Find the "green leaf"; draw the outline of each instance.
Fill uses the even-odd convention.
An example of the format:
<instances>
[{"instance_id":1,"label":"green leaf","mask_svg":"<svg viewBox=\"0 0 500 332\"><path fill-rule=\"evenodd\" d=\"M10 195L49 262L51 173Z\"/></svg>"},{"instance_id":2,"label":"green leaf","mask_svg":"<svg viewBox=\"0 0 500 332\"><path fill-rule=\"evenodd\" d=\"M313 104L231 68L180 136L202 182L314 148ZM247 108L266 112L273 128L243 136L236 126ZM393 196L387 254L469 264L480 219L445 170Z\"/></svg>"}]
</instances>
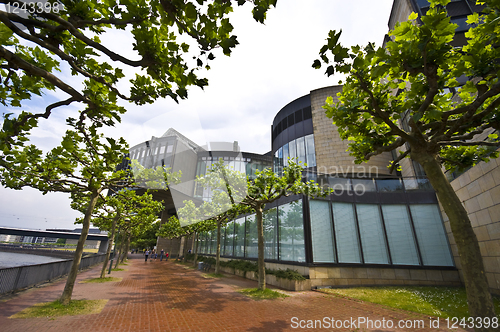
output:
<instances>
[{"instance_id":1,"label":"green leaf","mask_svg":"<svg viewBox=\"0 0 500 332\"><path fill-rule=\"evenodd\" d=\"M413 12L409 15L408 20L416 20L418 18L418 14L414 12Z\"/></svg>"}]
</instances>

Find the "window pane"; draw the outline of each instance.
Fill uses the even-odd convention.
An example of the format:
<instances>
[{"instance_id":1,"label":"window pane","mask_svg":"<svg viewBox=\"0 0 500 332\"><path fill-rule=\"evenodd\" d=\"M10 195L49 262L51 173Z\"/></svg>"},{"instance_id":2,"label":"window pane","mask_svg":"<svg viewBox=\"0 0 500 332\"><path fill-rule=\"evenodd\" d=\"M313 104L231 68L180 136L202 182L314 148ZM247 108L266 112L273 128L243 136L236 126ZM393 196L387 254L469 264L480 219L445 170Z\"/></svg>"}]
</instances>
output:
<instances>
[{"instance_id":1,"label":"window pane","mask_svg":"<svg viewBox=\"0 0 500 332\"><path fill-rule=\"evenodd\" d=\"M413 234L411 227L406 205L383 205L382 208L390 251L393 264L410 265L419 265L419 260Z\"/></svg>"},{"instance_id":2,"label":"window pane","mask_svg":"<svg viewBox=\"0 0 500 332\"><path fill-rule=\"evenodd\" d=\"M313 251L313 262L320 262L335 263L335 248L333 242L333 233L329 203L328 201L311 200L309 204L310 206L311 232Z\"/></svg>"},{"instance_id":3,"label":"window pane","mask_svg":"<svg viewBox=\"0 0 500 332\"><path fill-rule=\"evenodd\" d=\"M351 189L351 184L349 179L345 178L333 177L329 177L328 180L331 189L332 188L337 193L341 193L352 190Z\"/></svg>"},{"instance_id":4,"label":"window pane","mask_svg":"<svg viewBox=\"0 0 500 332\"><path fill-rule=\"evenodd\" d=\"M352 183L353 189L358 194L366 192L372 192L376 191L376 189L374 179L352 179Z\"/></svg>"},{"instance_id":5,"label":"window pane","mask_svg":"<svg viewBox=\"0 0 500 332\"><path fill-rule=\"evenodd\" d=\"M333 216L335 233L335 237L337 245L339 263L360 263L361 261L358 238L357 233L357 229L354 216L353 205L349 203L338 203L336 202L332 204L333 210Z\"/></svg>"},{"instance_id":6,"label":"window pane","mask_svg":"<svg viewBox=\"0 0 500 332\"><path fill-rule=\"evenodd\" d=\"M306 162L305 145L305 141L304 137L301 137L296 139L297 150L297 154L298 162L302 162L302 164Z\"/></svg>"},{"instance_id":7,"label":"window pane","mask_svg":"<svg viewBox=\"0 0 500 332\"><path fill-rule=\"evenodd\" d=\"M247 222L246 229L247 233L246 234L246 253L245 257L254 258L258 258L258 241L257 226L257 222L255 214L246 217L246 224Z\"/></svg>"},{"instance_id":8,"label":"window pane","mask_svg":"<svg viewBox=\"0 0 500 332\"><path fill-rule=\"evenodd\" d=\"M245 218L243 217L244 218L240 218L235 221L235 241L234 256L237 257L244 257L245 234Z\"/></svg>"},{"instance_id":9,"label":"window pane","mask_svg":"<svg viewBox=\"0 0 500 332\"><path fill-rule=\"evenodd\" d=\"M220 255L224 255L224 252L225 248L224 246L225 242L225 227L221 227L220 244Z\"/></svg>"},{"instance_id":10,"label":"window pane","mask_svg":"<svg viewBox=\"0 0 500 332\"><path fill-rule=\"evenodd\" d=\"M305 262L305 248L304 241L303 220L302 201L300 200L279 206L279 219L280 251L280 255L279 259L285 261Z\"/></svg>"},{"instance_id":11,"label":"window pane","mask_svg":"<svg viewBox=\"0 0 500 332\"><path fill-rule=\"evenodd\" d=\"M417 238L419 245L422 258L424 265L435 266L453 266L453 259L452 259L445 232L441 219L440 213L437 205L433 204L420 204L418 205L411 205L410 208L412 214Z\"/></svg>"},{"instance_id":12,"label":"window pane","mask_svg":"<svg viewBox=\"0 0 500 332\"><path fill-rule=\"evenodd\" d=\"M380 212L378 205L372 204L357 204L356 207L360 232L364 261L364 263L379 264L388 264L389 262L384 232L381 219Z\"/></svg>"},{"instance_id":13,"label":"window pane","mask_svg":"<svg viewBox=\"0 0 500 332\"><path fill-rule=\"evenodd\" d=\"M403 191L403 187L401 179L387 179L383 180L376 180L379 193L380 192L398 192Z\"/></svg>"},{"instance_id":14,"label":"window pane","mask_svg":"<svg viewBox=\"0 0 500 332\"><path fill-rule=\"evenodd\" d=\"M431 191L433 190L428 179L426 178L405 178L403 180L405 188L407 191L412 190L424 190Z\"/></svg>"},{"instance_id":15,"label":"window pane","mask_svg":"<svg viewBox=\"0 0 500 332\"><path fill-rule=\"evenodd\" d=\"M296 142L295 140L288 142L289 148L289 153L290 159L293 159L297 157L296 150ZM294 160L294 162L297 162L297 160Z\"/></svg>"},{"instance_id":16,"label":"window pane","mask_svg":"<svg viewBox=\"0 0 500 332\"><path fill-rule=\"evenodd\" d=\"M312 134L305 137L306 145L306 154L307 158L306 159L307 165L308 167L312 167L316 166L315 151L314 139L314 135Z\"/></svg>"},{"instance_id":17,"label":"window pane","mask_svg":"<svg viewBox=\"0 0 500 332\"><path fill-rule=\"evenodd\" d=\"M286 166L288 165L289 150L287 149L289 149L288 144L285 144L283 147L283 165Z\"/></svg>"},{"instance_id":18,"label":"window pane","mask_svg":"<svg viewBox=\"0 0 500 332\"><path fill-rule=\"evenodd\" d=\"M214 254L216 254L217 236L217 230L213 230L212 232L211 230L211 241L210 254L216 255Z\"/></svg>"},{"instance_id":19,"label":"window pane","mask_svg":"<svg viewBox=\"0 0 500 332\"><path fill-rule=\"evenodd\" d=\"M226 227L226 234L224 248L224 255L229 256L233 256L233 250L234 230L234 222L230 222Z\"/></svg>"},{"instance_id":20,"label":"window pane","mask_svg":"<svg viewBox=\"0 0 500 332\"><path fill-rule=\"evenodd\" d=\"M275 260L278 258L277 255L277 209L273 208L268 210L264 211L263 220L264 235L265 245L265 259L270 259Z\"/></svg>"},{"instance_id":21,"label":"window pane","mask_svg":"<svg viewBox=\"0 0 500 332\"><path fill-rule=\"evenodd\" d=\"M207 233L202 233L199 235L198 252L204 254L205 252L205 248L206 240L205 242L206 234Z\"/></svg>"}]
</instances>

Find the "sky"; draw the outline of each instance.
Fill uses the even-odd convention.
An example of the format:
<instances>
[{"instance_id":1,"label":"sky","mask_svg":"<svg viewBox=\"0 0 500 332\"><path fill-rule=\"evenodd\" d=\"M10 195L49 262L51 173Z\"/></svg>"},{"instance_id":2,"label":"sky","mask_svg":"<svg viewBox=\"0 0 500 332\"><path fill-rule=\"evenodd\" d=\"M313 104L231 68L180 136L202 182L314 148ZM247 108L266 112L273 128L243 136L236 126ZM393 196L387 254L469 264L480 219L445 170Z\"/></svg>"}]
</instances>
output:
<instances>
[{"instance_id":1,"label":"sky","mask_svg":"<svg viewBox=\"0 0 500 332\"><path fill-rule=\"evenodd\" d=\"M393 0L278 0L277 7L269 11L264 25L255 22L251 15L251 7L247 5L235 9L230 18L240 44L233 51L230 58L217 51L215 60L211 62L211 70L205 73L210 85L203 90L196 87L189 90L188 99L176 103L172 100L162 99L150 105L140 106L125 104L127 112L122 118L122 122L114 127L106 129L105 134L115 138L124 137L131 147L161 134L172 127L201 146L210 142L229 142L238 141L242 151L263 154L271 149L271 125L274 117L285 105L315 89L338 84L341 77L334 76L329 78L324 74L324 69L314 70L312 65L331 30L342 30L340 41L344 46L365 45L370 41L380 46L388 29L387 25ZM71 209L68 195L60 193L50 193L43 195L35 189L14 190L0 187L0 226L37 229L56 228L74 229L74 219L82 215ZM76 109L71 106L66 109L58 108L57 112L32 132L32 142L46 150L58 144L65 130L64 118ZM23 108L34 112L43 108L51 101L66 99L64 93L51 93L33 100ZM101 39L104 44L113 50L121 51L127 38L125 34L113 33ZM81 82L63 71L62 75L67 75L77 87ZM11 111L0 106L0 114Z\"/></svg>"}]
</instances>

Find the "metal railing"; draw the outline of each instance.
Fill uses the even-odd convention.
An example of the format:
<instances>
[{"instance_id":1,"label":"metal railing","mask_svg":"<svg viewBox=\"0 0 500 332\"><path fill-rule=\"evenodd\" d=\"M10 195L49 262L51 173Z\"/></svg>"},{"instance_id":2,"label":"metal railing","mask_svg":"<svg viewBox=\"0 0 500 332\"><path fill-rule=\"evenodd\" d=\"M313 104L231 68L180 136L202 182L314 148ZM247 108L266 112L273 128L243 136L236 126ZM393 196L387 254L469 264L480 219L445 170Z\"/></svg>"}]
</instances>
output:
<instances>
[{"instance_id":1,"label":"metal railing","mask_svg":"<svg viewBox=\"0 0 500 332\"><path fill-rule=\"evenodd\" d=\"M0 294L11 292L55 279L69 273L72 264L72 260L63 260L63 261L16 267L0 269ZM91 256L83 257L80 262L79 271L104 261L106 254L96 254Z\"/></svg>"}]
</instances>

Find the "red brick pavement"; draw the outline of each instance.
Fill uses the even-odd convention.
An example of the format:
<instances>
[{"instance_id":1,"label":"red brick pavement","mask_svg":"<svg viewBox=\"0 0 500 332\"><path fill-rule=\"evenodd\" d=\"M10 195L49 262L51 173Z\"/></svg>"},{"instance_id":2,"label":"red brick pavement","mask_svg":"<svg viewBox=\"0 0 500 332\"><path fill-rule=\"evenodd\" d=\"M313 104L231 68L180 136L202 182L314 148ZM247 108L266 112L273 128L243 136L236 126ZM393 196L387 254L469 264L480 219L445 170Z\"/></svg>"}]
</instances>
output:
<instances>
[{"instance_id":1,"label":"red brick pavement","mask_svg":"<svg viewBox=\"0 0 500 332\"><path fill-rule=\"evenodd\" d=\"M72 332L83 331L295 331L329 331L333 330L366 331L429 331L429 318L425 316L387 308L373 304L355 301L311 291L307 292L286 292L292 296L282 299L256 301L238 293L236 289L256 287L256 282L233 276L220 279L204 278L201 272L186 268L171 261L162 261L144 262L141 256L131 255L125 271L113 272L112 276L123 277L123 281L98 284L79 283L75 285L73 299L110 299L100 314L50 318L16 319L8 318L13 314L35 303L55 300L61 294L64 287L64 280L23 292L6 301L0 302L0 331ZM351 317L355 322L358 317L370 318L375 324L390 320L394 321L394 328L367 328L366 324L351 325ZM424 320L425 328L396 328L399 320ZM324 317L329 322L332 317L336 320L347 320L347 329L331 329L325 322ZM78 275L78 281L99 276L100 267L96 267ZM302 326L307 327L307 320L321 320L322 326L317 322L316 328L297 328L302 321ZM445 323L441 320L441 330L445 330Z\"/></svg>"}]
</instances>

